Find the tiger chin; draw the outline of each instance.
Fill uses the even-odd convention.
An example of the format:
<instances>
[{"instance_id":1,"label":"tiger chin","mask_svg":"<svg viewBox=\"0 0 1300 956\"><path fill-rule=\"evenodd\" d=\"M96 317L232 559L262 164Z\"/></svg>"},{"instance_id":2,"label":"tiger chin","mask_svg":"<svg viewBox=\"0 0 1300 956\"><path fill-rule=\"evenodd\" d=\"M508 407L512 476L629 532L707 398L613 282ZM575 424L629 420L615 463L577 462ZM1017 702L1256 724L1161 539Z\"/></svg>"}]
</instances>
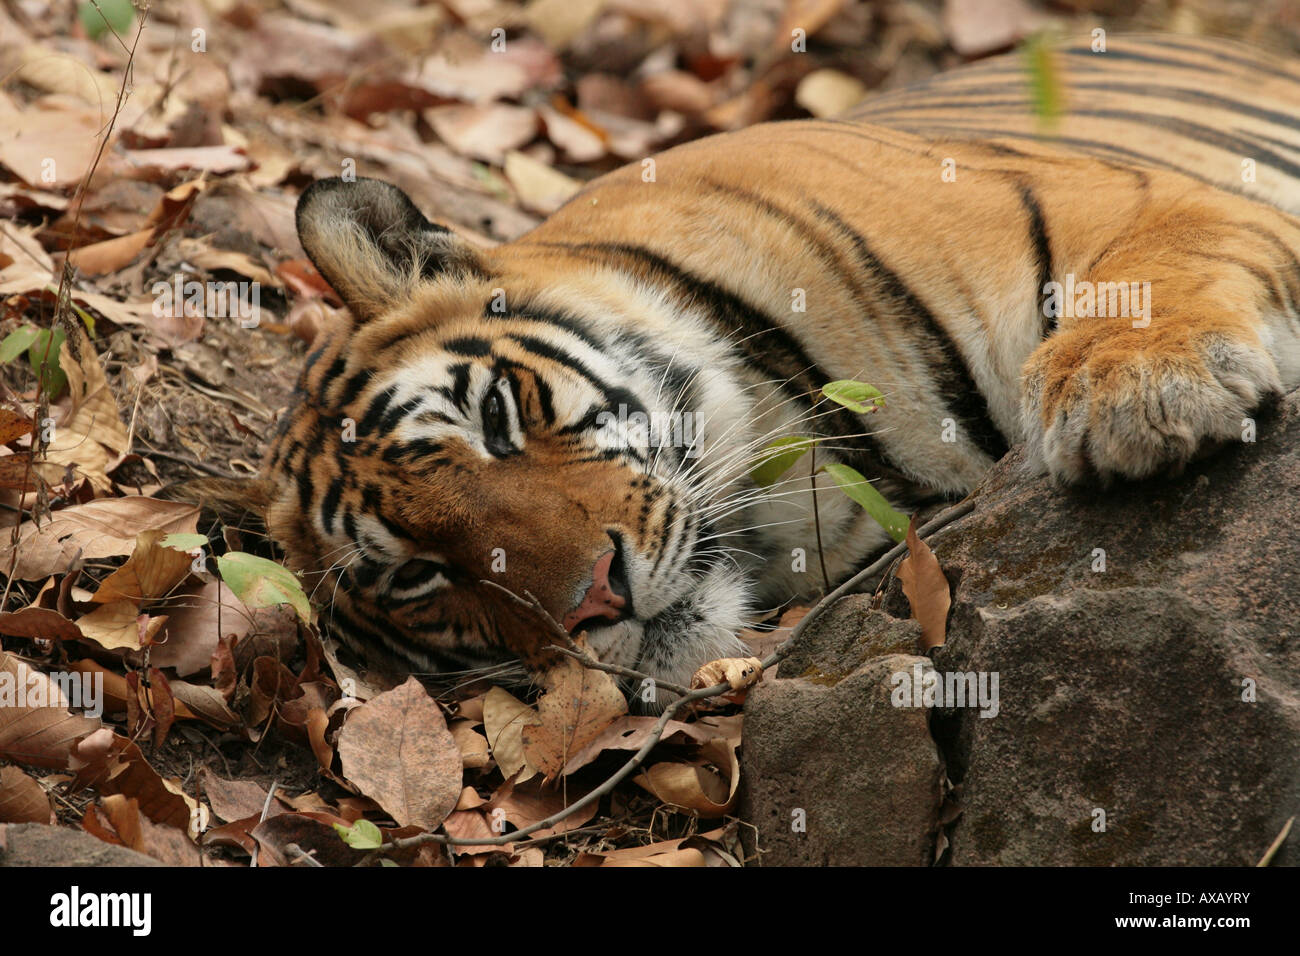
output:
<instances>
[{"instance_id":1,"label":"tiger chin","mask_svg":"<svg viewBox=\"0 0 1300 956\"><path fill-rule=\"evenodd\" d=\"M1243 418L1300 379L1300 223L1275 177L1243 192L1212 150L1181 166L1156 157L1190 136L1186 123L1152 130L1151 161L1121 161L1075 136L1044 144L1025 113L991 113L975 135L965 111L950 119L917 107L952 95L941 80L839 120L767 124L681 146L658 156L650 180L639 163L593 181L533 232L488 250L427 219L398 188L372 179L317 181L301 195L296 220L304 250L349 307L349 316L317 337L264 469L268 527L292 566L308 574L326 626L362 652L415 672L453 672L515 682L553 662L554 625L585 639L598 658L680 685L711 658L749 655L737 632L757 614L818 590L849 575L891 540L874 520L812 468L835 460L856 468L903 512L968 493L1011 444L1025 441L1041 467L1068 485L1170 473L1240 433ZM1149 283L1143 316L1044 312L1046 286L1066 276L1106 289ZM1131 41L1139 56L1115 61L1152 87L1196 84L1188 63L1223 54L1182 38L1160 66L1160 41ZM776 439L817 437L818 447L768 487L751 474ZM864 415L825 399L820 387L835 379L864 379L884 393L884 406ZM1279 81L1243 74L1215 81L1219 97L1267 97ZM1020 75L1015 60L983 68L986 83ZM1294 125L1269 132L1300 151Z\"/></svg>"}]
</instances>

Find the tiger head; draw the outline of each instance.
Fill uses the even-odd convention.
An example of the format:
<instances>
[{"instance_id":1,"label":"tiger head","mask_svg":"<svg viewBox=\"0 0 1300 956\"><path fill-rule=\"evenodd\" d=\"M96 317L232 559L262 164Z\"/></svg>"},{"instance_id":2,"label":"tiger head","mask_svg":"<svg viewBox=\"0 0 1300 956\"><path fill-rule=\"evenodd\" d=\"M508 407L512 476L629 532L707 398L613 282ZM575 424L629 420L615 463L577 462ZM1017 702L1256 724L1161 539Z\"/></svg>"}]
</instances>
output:
<instances>
[{"instance_id":1,"label":"tiger head","mask_svg":"<svg viewBox=\"0 0 1300 956\"><path fill-rule=\"evenodd\" d=\"M554 632L527 602L534 600L568 633L587 632L589 648L603 660L683 684L707 660L739 654L749 587L725 541L737 505L720 470L741 460L727 450L752 443L745 399L730 375L728 353L699 333L677 307L630 283L587 274L556 275L508 249L482 251L423 216L401 190L376 180L315 182L301 197L296 217L302 243L317 268L348 304L351 317L317 336L267 462L268 530L314 591L326 626L370 656L388 657L412 672L474 672L509 682L554 661Z\"/></svg>"}]
</instances>

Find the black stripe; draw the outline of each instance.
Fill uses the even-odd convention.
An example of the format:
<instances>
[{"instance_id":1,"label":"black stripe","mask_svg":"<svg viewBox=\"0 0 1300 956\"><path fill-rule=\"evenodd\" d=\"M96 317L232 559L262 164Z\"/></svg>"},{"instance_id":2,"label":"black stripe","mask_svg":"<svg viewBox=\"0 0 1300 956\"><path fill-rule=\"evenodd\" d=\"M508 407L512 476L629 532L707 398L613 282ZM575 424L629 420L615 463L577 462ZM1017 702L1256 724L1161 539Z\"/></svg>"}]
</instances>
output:
<instances>
[{"instance_id":1,"label":"black stripe","mask_svg":"<svg viewBox=\"0 0 1300 956\"><path fill-rule=\"evenodd\" d=\"M334 403L338 407L345 407L355 400L363 389L370 381L373 375L372 369L363 368L344 381L339 391L337 398Z\"/></svg>"},{"instance_id":2,"label":"black stripe","mask_svg":"<svg viewBox=\"0 0 1300 956\"><path fill-rule=\"evenodd\" d=\"M321 503L320 510L323 525L328 535L334 533L335 517L343 489L342 477L337 475L332 480Z\"/></svg>"},{"instance_id":3,"label":"black stripe","mask_svg":"<svg viewBox=\"0 0 1300 956\"><path fill-rule=\"evenodd\" d=\"M387 409L397 392L398 386L392 384L372 400L361 420L357 425L357 431L361 434L368 434L374 431L382 420Z\"/></svg>"},{"instance_id":4,"label":"black stripe","mask_svg":"<svg viewBox=\"0 0 1300 956\"><path fill-rule=\"evenodd\" d=\"M1041 208L1031 187L1026 183L1021 182L1019 189L1022 203L1029 217L1029 230L1035 253L1039 276L1035 292L1035 301L1041 303L1047 285L1052 279L1054 272L1052 251L1046 224ZM1059 317L1049 317L1043 315L1040 338L1045 338L1056 330Z\"/></svg>"},{"instance_id":5,"label":"black stripe","mask_svg":"<svg viewBox=\"0 0 1300 956\"><path fill-rule=\"evenodd\" d=\"M819 218L831 224L853 247L859 261L868 274L872 276L877 290L889 303L888 312L918 320L924 332L918 337L906 322L900 324L901 329L910 336L927 362L935 387L935 397L947 403L952 413L976 447L996 461L1010 449L1006 439L993 422L986 399L978 387L961 351L928 307L906 284L899 275L887 267L870 248L864 237L828 208L814 201L812 205Z\"/></svg>"}]
</instances>

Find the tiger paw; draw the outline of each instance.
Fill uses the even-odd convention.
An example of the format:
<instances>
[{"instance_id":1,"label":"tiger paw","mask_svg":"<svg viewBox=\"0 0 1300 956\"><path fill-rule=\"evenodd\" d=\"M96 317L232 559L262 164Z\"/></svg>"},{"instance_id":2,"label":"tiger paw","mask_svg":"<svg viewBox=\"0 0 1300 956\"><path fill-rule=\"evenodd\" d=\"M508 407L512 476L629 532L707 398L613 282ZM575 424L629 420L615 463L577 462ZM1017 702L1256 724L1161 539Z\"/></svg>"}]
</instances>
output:
<instances>
[{"instance_id":1,"label":"tiger paw","mask_svg":"<svg viewBox=\"0 0 1300 956\"><path fill-rule=\"evenodd\" d=\"M1138 479L1161 473L1177 473L1191 460L1228 441L1241 440L1248 418L1264 401L1282 393L1278 371L1272 359L1252 333L1233 335L1221 329L1207 332L1170 324L1161 329L1118 328L1109 322L1060 332L1042 344L1024 366L1021 418L1032 452L1053 476L1070 483L1108 482L1115 477Z\"/></svg>"}]
</instances>

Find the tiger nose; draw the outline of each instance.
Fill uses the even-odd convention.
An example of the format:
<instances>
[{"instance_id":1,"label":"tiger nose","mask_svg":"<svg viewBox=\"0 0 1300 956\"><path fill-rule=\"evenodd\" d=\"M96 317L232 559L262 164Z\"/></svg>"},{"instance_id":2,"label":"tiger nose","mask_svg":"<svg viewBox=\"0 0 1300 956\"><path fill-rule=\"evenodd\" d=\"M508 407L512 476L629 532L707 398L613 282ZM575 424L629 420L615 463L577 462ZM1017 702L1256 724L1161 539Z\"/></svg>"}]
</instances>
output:
<instances>
[{"instance_id":1,"label":"tiger nose","mask_svg":"<svg viewBox=\"0 0 1300 956\"><path fill-rule=\"evenodd\" d=\"M614 550L602 554L593 565L591 584L580 603L564 616L562 626L571 634L576 632L585 622L600 618L615 621L622 619L629 613L630 598L623 565L621 548L616 546Z\"/></svg>"}]
</instances>

